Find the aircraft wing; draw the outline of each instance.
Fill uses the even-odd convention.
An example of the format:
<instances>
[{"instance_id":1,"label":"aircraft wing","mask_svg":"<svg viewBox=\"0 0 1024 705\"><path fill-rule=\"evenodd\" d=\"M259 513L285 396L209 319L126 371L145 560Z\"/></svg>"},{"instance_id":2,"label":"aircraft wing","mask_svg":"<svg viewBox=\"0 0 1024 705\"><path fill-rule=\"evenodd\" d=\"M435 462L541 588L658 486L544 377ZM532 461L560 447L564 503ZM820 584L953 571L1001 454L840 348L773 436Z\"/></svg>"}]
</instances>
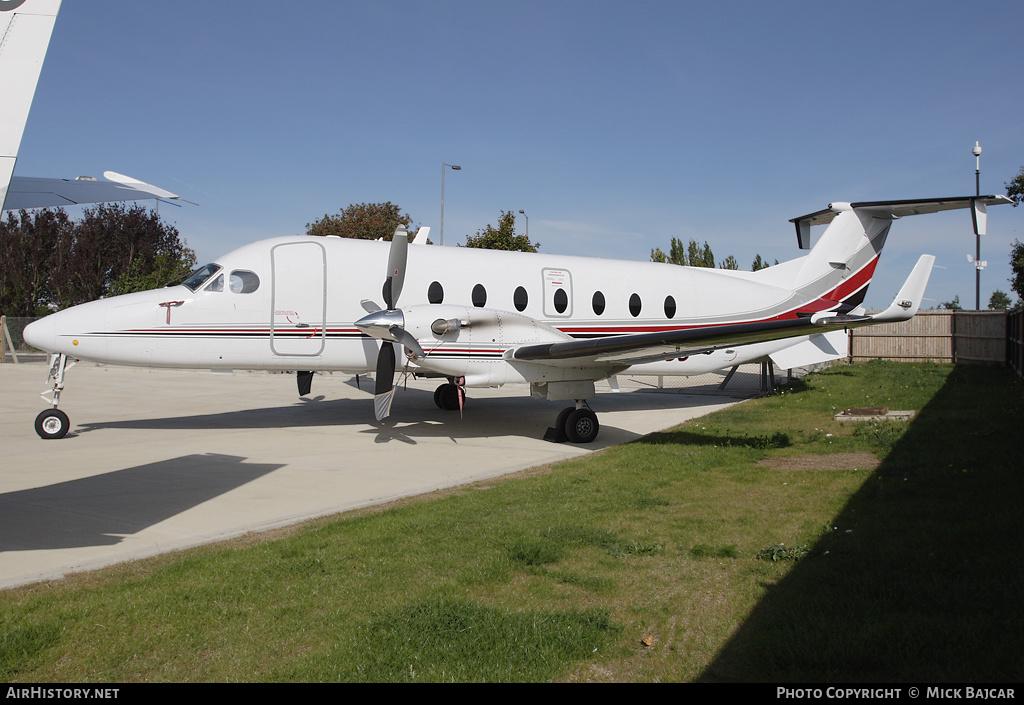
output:
<instances>
[{"instance_id":1,"label":"aircraft wing","mask_svg":"<svg viewBox=\"0 0 1024 705\"><path fill-rule=\"evenodd\" d=\"M83 177L72 179L21 177L12 177L3 210L15 210L108 202L157 199L176 200L179 196L164 189L109 171L104 173L106 180Z\"/></svg>"},{"instance_id":2,"label":"aircraft wing","mask_svg":"<svg viewBox=\"0 0 1024 705\"><path fill-rule=\"evenodd\" d=\"M565 341L517 347L511 355L514 360L559 364L578 364L584 361L599 363L633 365L709 352L720 348L814 334L836 327L845 327L870 320L867 316L859 317L843 316L832 325L821 322L815 323L811 317L794 319L719 325L647 333L612 336L594 339Z\"/></svg>"},{"instance_id":3,"label":"aircraft wing","mask_svg":"<svg viewBox=\"0 0 1024 705\"><path fill-rule=\"evenodd\" d=\"M560 341L518 347L511 354L511 359L552 364L579 364L583 362L632 365L710 352L720 348L802 336L834 330L910 319L917 313L934 261L934 256L923 255L888 309L876 315L835 315L830 312L821 312L805 317L686 328L648 333L630 334L583 340Z\"/></svg>"}]
</instances>

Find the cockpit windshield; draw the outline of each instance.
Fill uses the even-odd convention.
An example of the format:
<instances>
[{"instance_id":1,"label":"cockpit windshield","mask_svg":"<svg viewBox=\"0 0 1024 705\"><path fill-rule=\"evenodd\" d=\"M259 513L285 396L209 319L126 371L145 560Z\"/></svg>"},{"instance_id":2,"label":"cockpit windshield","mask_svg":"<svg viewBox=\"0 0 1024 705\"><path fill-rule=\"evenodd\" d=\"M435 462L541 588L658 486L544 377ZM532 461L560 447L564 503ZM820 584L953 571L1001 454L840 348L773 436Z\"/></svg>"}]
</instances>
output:
<instances>
[{"instance_id":1,"label":"cockpit windshield","mask_svg":"<svg viewBox=\"0 0 1024 705\"><path fill-rule=\"evenodd\" d=\"M193 272L187 280L181 284L194 292L198 290L209 278L221 269L221 265L214 263L210 263Z\"/></svg>"}]
</instances>

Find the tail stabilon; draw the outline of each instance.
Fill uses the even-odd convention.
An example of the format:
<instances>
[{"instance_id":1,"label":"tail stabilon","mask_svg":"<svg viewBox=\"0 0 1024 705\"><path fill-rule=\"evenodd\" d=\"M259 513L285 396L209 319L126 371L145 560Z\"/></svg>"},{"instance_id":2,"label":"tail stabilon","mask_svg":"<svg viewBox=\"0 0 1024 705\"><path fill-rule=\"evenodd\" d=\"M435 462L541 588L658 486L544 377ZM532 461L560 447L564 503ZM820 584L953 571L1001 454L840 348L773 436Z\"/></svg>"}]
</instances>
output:
<instances>
[{"instance_id":1,"label":"tail stabilon","mask_svg":"<svg viewBox=\"0 0 1024 705\"><path fill-rule=\"evenodd\" d=\"M0 0L0 212L6 198L31 104L59 9L62 0Z\"/></svg>"}]
</instances>

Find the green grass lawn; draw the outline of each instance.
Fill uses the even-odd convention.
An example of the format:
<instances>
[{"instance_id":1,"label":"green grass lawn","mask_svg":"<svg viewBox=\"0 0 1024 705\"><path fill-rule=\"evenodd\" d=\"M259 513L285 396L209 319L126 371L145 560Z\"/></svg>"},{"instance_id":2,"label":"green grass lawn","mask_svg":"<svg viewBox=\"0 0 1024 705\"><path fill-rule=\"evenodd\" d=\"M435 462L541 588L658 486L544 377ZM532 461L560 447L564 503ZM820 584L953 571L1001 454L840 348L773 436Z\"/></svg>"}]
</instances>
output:
<instances>
[{"instance_id":1,"label":"green grass lawn","mask_svg":"<svg viewBox=\"0 0 1024 705\"><path fill-rule=\"evenodd\" d=\"M600 453L515 476L278 532L0 593L0 679L11 681L857 681L1014 682L1024 677L1022 608L1022 386L1008 371L986 368L874 363L831 368L796 382L786 390ZM852 405L917 410L913 422L839 423L832 415Z\"/></svg>"}]
</instances>

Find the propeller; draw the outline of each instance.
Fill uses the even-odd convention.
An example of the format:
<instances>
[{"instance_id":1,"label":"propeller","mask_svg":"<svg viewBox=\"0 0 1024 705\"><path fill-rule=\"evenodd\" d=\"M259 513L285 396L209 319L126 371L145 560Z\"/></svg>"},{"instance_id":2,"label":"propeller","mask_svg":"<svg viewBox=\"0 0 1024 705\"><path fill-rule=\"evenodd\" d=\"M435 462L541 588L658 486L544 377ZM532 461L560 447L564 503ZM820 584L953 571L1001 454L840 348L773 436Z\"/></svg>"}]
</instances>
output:
<instances>
[{"instance_id":1,"label":"propeller","mask_svg":"<svg viewBox=\"0 0 1024 705\"><path fill-rule=\"evenodd\" d=\"M426 355L415 337L404 328L404 316L397 306L404 282L409 240L405 225L399 225L394 234L389 253L387 274L382 290L385 306L382 310L370 300L362 300L361 305L369 314L353 324L365 333L381 340L382 344L377 358L374 403L376 420L381 421L389 415L394 392L394 378L396 361L393 343L400 343L411 352L413 359Z\"/></svg>"}]
</instances>

